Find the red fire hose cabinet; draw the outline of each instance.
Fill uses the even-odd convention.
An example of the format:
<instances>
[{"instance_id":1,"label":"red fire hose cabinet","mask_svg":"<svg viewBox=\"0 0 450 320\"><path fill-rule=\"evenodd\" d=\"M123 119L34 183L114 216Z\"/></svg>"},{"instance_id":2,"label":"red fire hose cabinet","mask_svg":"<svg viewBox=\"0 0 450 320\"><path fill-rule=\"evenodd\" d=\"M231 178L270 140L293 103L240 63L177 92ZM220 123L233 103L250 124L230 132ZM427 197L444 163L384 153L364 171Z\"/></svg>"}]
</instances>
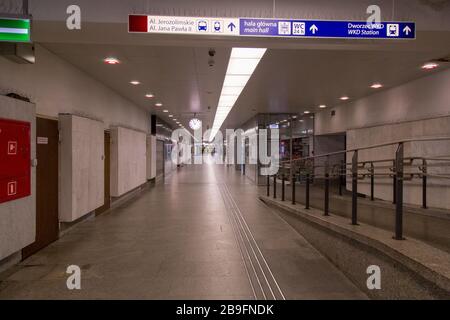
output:
<instances>
[{"instance_id":1,"label":"red fire hose cabinet","mask_svg":"<svg viewBox=\"0 0 450 320\"><path fill-rule=\"evenodd\" d=\"M29 196L31 192L31 123L0 118L0 203L6 202Z\"/></svg>"}]
</instances>

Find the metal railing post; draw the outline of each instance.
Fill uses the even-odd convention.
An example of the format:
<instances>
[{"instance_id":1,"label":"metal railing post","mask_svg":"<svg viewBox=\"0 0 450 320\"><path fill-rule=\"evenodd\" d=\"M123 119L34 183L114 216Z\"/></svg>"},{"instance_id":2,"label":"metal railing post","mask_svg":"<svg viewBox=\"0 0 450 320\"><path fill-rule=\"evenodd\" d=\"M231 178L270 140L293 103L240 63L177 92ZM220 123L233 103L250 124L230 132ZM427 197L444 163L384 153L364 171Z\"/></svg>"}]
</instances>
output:
<instances>
[{"instance_id":1,"label":"metal railing post","mask_svg":"<svg viewBox=\"0 0 450 320\"><path fill-rule=\"evenodd\" d=\"M399 240L403 240L403 180L403 173L404 151L404 146L403 142L400 142L397 149L396 153L395 166L396 172L395 170L396 176L396 207L395 230L395 234L394 239Z\"/></svg>"},{"instance_id":2,"label":"metal railing post","mask_svg":"<svg viewBox=\"0 0 450 320\"><path fill-rule=\"evenodd\" d=\"M292 173L291 182L291 186L292 194L291 196L292 200L292 204L294 205L296 204L295 189L296 189L295 186L295 175L296 177L295 172L293 175Z\"/></svg>"},{"instance_id":3,"label":"metal railing post","mask_svg":"<svg viewBox=\"0 0 450 320\"><path fill-rule=\"evenodd\" d=\"M339 175L339 195L342 196L343 192L342 187L344 183L344 175L346 174L346 170L345 161L343 160L341 160L341 163Z\"/></svg>"},{"instance_id":4,"label":"metal railing post","mask_svg":"<svg viewBox=\"0 0 450 320\"><path fill-rule=\"evenodd\" d=\"M423 159L423 161L422 166L423 164L422 173L422 208L426 209L427 207L427 163L426 159Z\"/></svg>"},{"instance_id":5,"label":"metal railing post","mask_svg":"<svg viewBox=\"0 0 450 320\"><path fill-rule=\"evenodd\" d=\"M393 168L393 204L397 203L396 202L396 193L397 189L396 185L397 181L396 170L396 162L394 159Z\"/></svg>"},{"instance_id":6,"label":"metal railing post","mask_svg":"<svg viewBox=\"0 0 450 320\"><path fill-rule=\"evenodd\" d=\"M308 172L306 175L306 186L305 191L306 189L305 202L305 209L309 209L310 207L309 201L310 195L310 176Z\"/></svg>"},{"instance_id":7,"label":"metal railing post","mask_svg":"<svg viewBox=\"0 0 450 320\"><path fill-rule=\"evenodd\" d=\"M371 163L371 170L370 168L371 172L371 201L374 201L374 165L372 161Z\"/></svg>"},{"instance_id":8,"label":"metal railing post","mask_svg":"<svg viewBox=\"0 0 450 320\"><path fill-rule=\"evenodd\" d=\"M329 182L330 184L329 177L329 161L328 156L326 161L325 168L325 179L324 184L325 182L324 191L325 192L324 199L324 216L328 216L329 214Z\"/></svg>"},{"instance_id":9,"label":"metal railing post","mask_svg":"<svg viewBox=\"0 0 450 320\"><path fill-rule=\"evenodd\" d=\"M351 219L352 221L352 225L357 225L357 195L358 189L357 191L358 185L358 151L354 151L354 153L352 159L352 215Z\"/></svg>"},{"instance_id":10,"label":"metal railing post","mask_svg":"<svg viewBox=\"0 0 450 320\"><path fill-rule=\"evenodd\" d=\"M282 192L281 201L285 201L285 175L283 172L282 177Z\"/></svg>"},{"instance_id":11,"label":"metal railing post","mask_svg":"<svg viewBox=\"0 0 450 320\"><path fill-rule=\"evenodd\" d=\"M267 197L270 197L270 175L267 175Z\"/></svg>"},{"instance_id":12,"label":"metal railing post","mask_svg":"<svg viewBox=\"0 0 450 320\"><path fill-rule=\"evenodd\" d=\"M273 194L273 198L276 199L276 182L277 184L276 179L276 174L274 174L274 181Z\"/></svg>"},{"instance_id":13,"label":"metal railing post","mask_svg":"<svg viewBox=\"0 0 450 320\"><path fill-rule=\"evenodd\" d=\"M325 188L324 205L324 215L327 216L329 215L329 173L326 173L325 176Z\"/></svg>"}]
</instances>

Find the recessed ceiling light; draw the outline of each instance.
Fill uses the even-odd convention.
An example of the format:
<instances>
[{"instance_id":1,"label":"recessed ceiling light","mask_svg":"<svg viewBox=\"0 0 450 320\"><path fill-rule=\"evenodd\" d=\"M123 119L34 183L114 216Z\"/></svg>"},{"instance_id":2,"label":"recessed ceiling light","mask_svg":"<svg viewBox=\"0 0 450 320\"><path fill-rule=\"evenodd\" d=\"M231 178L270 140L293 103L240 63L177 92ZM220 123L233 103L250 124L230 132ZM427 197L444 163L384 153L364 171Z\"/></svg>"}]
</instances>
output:
<instances>
[{"instance_id":1,"label":"recessed ceiling light","mask_svg":"<svg viewBox=\"0 0 450 320\"><path fill-rule=\"evenodd\" d=\"M292 119L296 119L298 117L296 116L292 116Z\"/></svg>"},{"instance_id":2,"label":"recessed ceiling light","mask_svg":"<svg viewBox=\"0 0 450 320\"><path fill-rule=\"evenodd\" d=\"M304 111L304 114L309 114L311 112L309 111Z\"/></svg>"},{"instance_id":3,"label":"recessed ceiling light","mask_svg":"<svg viewBox=\"0 0 450 320\"><path fill-rule=\"evenodd\" d=\"M153 94L149 93L144 96L147 98L152 98L155 96Z\"/></svg>"},{"instance_id":4,"label":"recessed ceiling light","mask_svg":"<svg viewBox=\"0 0 450 320\"><path fill-rule=\"evenodd\" d=\"M104 62L107 64L112 65L116 65L120 63L120 61L116 58L112 57L108 57L104 59Z\"/></svg>"},{"instance_id":5,"label":"recessed ceiling light","mask_svg":"<svg viewBox=\"0 0 450 320\"><path fill-rule=\"evenodd\" d=\"M171 119L174 121L177 121L177 119L175 118Z\"/></svg>"},{"instance_id":6,"label":"recessed ceiling light","mask_svg":"<svg viewBox=\"0 0 450 320\"><path fill-rule=\"evenodd\" d=\"M382 88L384 86L380 83L375 83L371 85L371 88L376 89Z\"/></svg>"},{"instance_id":7,"label":"recessed ceiling light","mask_svg":"<svg viewBox=\"0 0 450 320\"><path fill-rule=\"evenodd\" d=\"M319 108L323 109L327 107L326 105L320 105Z\"/></svg>"},{"instance_id":8,"label":"recessed ceiling light","mask_svg":"<svg viewBox=\"0 0 450 320\"><path fill-rule=\"evenodd\" d=\"M349 97L347 96L343 96L339 98L341 99L340 100L344 101L349 100Z\"/></svg>"},{"instance_id":9,"label":"recessed ceiling light","mask_svg":"<svg viewBox=\"0 0 450 320\"><path fill-rule=\"evenodd\" d=\"M429 63L425 63L422 67L422 69L429 70L437 68L439 65L437 63L433 62L427 62Z\"/></svg>"},{"instance_id":10,"label":"recessed ceiling light","mask_svg":"<svg viewBox=\"0 0 450 320\"><path fill-rule=\"evenodd\" d=\"M170 111L168 110L163 110L164 113L168 113Z\"/></svg>"},{"instance_id":11,"label":"recessed ceiling light","mask_svg":"<svg viewBox=\"0 0 450 320\"><path fill-rule=\"evenodd\" d=\"M172 115L167 116L170 118L171 118L174 116Z\"/></svg>"},{"instance_id":12,"label":"recessed ceiling light","mask_svg":"<svg viewBox=\"0 0 450 320\"><path fill-rule=\"evenodd\" d=\"M300 119L299 122L304 122L304 120L302 119Z\"/></svg>"},{"instance_id":13,"label":"recessed ceiling light","mask_svg":"<svg viewBox=\"0 0 450 320\"><path fill-rule=\"evenodd\" d=\"M160 107L164 105L163 104L159 102L155 104L156 107Z\"/></svg>"},{"instance_id":14,"label":"recessed ceiling light","mask_svg":"<svg viewBox=\"0 0 450 320\"><path fill-rule=\"evenodd\" d=\"M140 83L140 81L134 80L130 81L130 84L135 85L139 85Z\"/></svg>"}]
</instances>

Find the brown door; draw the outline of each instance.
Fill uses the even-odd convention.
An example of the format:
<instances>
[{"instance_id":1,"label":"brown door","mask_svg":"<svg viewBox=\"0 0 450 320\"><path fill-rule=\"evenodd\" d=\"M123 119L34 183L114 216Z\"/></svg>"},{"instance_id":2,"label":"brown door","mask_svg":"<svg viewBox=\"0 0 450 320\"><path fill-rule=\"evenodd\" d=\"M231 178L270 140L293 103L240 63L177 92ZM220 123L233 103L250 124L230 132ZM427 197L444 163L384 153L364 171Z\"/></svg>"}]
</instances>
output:
<instances>
[{"instance_id":1,"label":"brown door","mask_svg":"<svg viewBox=\"0 0 450 320\"><path fill-rule=\"evenodd\" d=\"M58 219L58 121L41 118L36 118L36 134L37 138L36 151L38 164L36 170L36 237L35 242L23 249L22 254L23 260L58 239L59 230Z\"/></svg>"},{"instance_id":2,"label":"brown door","mask_svg":"<svg viewBox=\"0 0 450 320\"><path fill-rule=\"evenodd\" d=\"M110 133L106 131L105 130L104 139L104 148L105 152L104 159L104 196L105 202L103 206L97 209L96 210L96 215L98 215L104 212L110 208Z\"/></svg>"}]
</instances>

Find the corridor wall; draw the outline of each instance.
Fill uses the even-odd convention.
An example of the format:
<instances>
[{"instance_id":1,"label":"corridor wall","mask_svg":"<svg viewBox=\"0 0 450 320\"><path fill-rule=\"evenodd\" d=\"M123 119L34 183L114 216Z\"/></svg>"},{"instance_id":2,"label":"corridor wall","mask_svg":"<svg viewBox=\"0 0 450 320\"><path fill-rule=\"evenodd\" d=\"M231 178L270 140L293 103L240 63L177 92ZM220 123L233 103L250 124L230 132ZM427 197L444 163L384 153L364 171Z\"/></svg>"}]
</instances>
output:
<instances>
[{"instance_id":1,"label":"corridor wall","mask_svg":"<svg viewBox=\"0 0 450 320\"><path fill-rule=\"evenodd\" d=\"M147 180L150 180L156 178L156 136L151 135L147 135L147 155L146 159L147 167Z\"/></svg>"},{"instance_id":2,"label":"corridor wall","mask_svg":"<svg viewBox=\"0 0 450 320\"><path fill-rule=\"evenodd\" d=\"M146 141L147 137L146 133L122 127L113 127L111 130L111 151L110 155L111 159L111 197L118 197L138 187L147 182L147 146Z\"/></svg>"},{"instance_id":3,"label":"corridor wall","mask_svg":"<svg viewBox=\"0 0 450 320\"><path fill-rule=\"evenodd\" d=\"M104 204L104 131L102 122L68 114L60 114L59 119L60 140L59 157L59 216L61 222L72 222L91 212Z\"/></svg>"},{"instance_id":4,"label":"corridor wall","mask_svg":"<svg viewBox=\"0 0 450 320\"><path fill-rule=\"evenodd\" d=\"M27 197L3 203L0 204L0 260L5 258L34 242L36 233L36 167L31 167L31 195ZM12 119L31 123L31 159L36 158L36 130L35 105L30 103L7 97L0 95L0 118Z\"/></svg>"}]
</instances>

